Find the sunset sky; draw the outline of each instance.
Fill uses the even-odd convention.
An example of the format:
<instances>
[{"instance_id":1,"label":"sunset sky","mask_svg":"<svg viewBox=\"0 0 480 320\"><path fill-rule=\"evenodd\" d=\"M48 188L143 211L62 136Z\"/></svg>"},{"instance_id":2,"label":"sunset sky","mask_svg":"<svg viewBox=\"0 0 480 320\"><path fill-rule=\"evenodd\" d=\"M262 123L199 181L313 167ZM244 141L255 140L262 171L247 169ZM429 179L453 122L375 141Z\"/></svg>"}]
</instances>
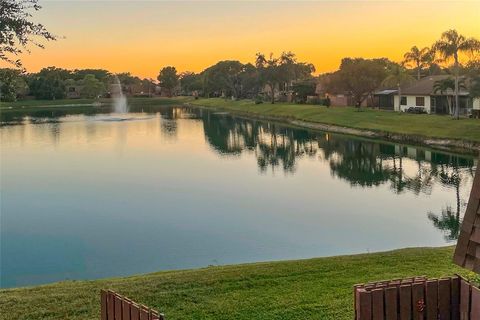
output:
<instances>
[{"instance_id":1,"label":"sunset sky","mask_svg":"<svg viewBox=\"0 0 480 320\"><path fill-rule=\"evenodd\" d=\"M31 55L21 56L29 73L51 65L66 68L103 68L115 72L130 72L135 75L156 78L161 67L172 64L180 71L200 71L220 60L238 60L252 63L256 52L268 52L294 51L301 61L313 62L318 73L336 70L342 57L387 57L398 62L411 45L428 46L439 37L443 31L454 28L464 35L480 38L480 0L458 2L448 1L346 1L286 2L250 1L194 2L174 1L39 1L44 8L35 14L34 20L45 24L50 31L65 38L53 43L47 43L45 49L33 48Z\"/></svg>"}]
</instances>

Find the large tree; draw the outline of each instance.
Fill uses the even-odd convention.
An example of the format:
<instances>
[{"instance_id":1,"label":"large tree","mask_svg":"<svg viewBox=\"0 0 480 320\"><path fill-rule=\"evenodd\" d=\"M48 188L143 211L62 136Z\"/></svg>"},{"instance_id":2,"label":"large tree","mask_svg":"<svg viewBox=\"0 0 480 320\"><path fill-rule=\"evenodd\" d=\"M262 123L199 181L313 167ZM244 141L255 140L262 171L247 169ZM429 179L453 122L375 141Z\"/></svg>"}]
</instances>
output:
<instances>
[{"instance_id":1,"label":"large tree","mask_svg":"<svg viewBox=\"0 0 480 320\"><path fill-rule=\"evenodd\" d=\"M190 95L193 92L197 90L201 90L202 88L202 76L193 72L185 71L187 72L182 72L179 76L180 85L182 94Z\"/></svg>"},{"instance_id":2,"label":"large tree","mask_svg":"<svg viewBox=\"0 0 480 320\"><path fill-rule=\"evenodd\" d=\"M280 73L278 67L279 63L278 59L274 57L272 53L271 53L269 58L267 59L265 55L261 53L256 53L256 59L255 64L258 71L260 83L265 86L269 88L270 92L271 103L274 104L275 102L275 87L279 84L280 80Z\"/></svg>"},{"instance_id":3,"label":"large tree","mask_svg":"<svg viewBox=\"0 0 480 320\"><path fill-rule=\"evenodd\" d=\"M392 69L393 62L392 62L387 59L374 59L352 58L343 58L339 70L329 76L329 80L327 83L327 91L332 92L339 92L349 94L354 101L355 106L359 108L365 99L373 94L373 93L382 83L388 74L388 70Z\"/></svg>"},{"instance_id":4,"label":"large tree","mask_svg":"<svg viewBox=\"0 0 480 320\"><path fill-rule=\"evenodd\" d=\"M242 85L241 80L241 76L245 69L245 65L238 61L230 60L224 60L226 61L221 61L214 65L208 68L203 72L205 89L208 91L221 91L226 96L231 96L234 98L238 98L240 94Z\"/></svg>"},{"instance_id":5,"label":"large tree","mask_svg":"<svg viewBox=\"0 0 480 320\"><path fill-rule=\"evenodd\" d=\"M77 69L72 72L73 79L77 80L81 80L85 78L86 75L92 75L97 79L105 84L107 84L110 82L112 75L109 71L102 69Z\"/></svg>"},{"instance_id":6,"label":"large tree","mask_svg":"<svg viewBox=\"0 0 480 320\"><path fill-rule=\"evenodd\" d=\"M42 40L57 40L56 36L52 34L41 24L31 21L32 16L32 12L42 9L38 4L38 0L0 0L0 59L13 64L18 67L21 67L21 60L14 58L25 51L29 53L29 44L43 48Z\"/></svg>"},{"instance_id":7,"label":"large tree","mask_svg":"<svg viewBox=\"0 0 480 320\"><path fill-rule=\"evenodd\" d=\"M81 81L80 79L80 83L82 87L81 92L81 96L87 98L97 98L102 95L106 92L106 88L104 83L99 80L92 74L87 74Z\"/></svg>"},{"instance_id":8,"label":"large tree","mask_svg":"<svg viewBox=\"0 0 480 320\"><path fill-rule=\"evenodd\" d=\"M272 53L271 53L268 59L263 53L257 53L255 63L259 76L259 82L270 90L272 105L275 101L275 89L287 91L294 81L311 78L311 73L315 71L313 64L298 62L294 53L290 52L283 52L279 58L275 58Z\"/></svg>"},{"instance_id":9,"label":"large tree","mask_svg":"<svg viewBox=\"0 0 480 320\"><path fill-rule=\"evenodd\" d=\"M455 98L455 111L454 116L457 120L459 117L459 78L460 68L459 55L462 53L472 53L480 51L480 41L474 38L466 38L465 36L461 35L455 30L448 30L441 35L441 39L436 42L433 46L433 50L438 54L443 61L447 62L453 60L454 64L455 88L454 92Z\"/></svg>"},{"instance_id":10,"label":"large tree","mask_svg":"<svg viewBox=\"0 0 480 320\"><path fill-rule=\"evenodd\" d=\"M172 96L174 88L178 85L179 81L179 76L175 67L171 66L167 66L162 69L161 70L158 77L157 78L160 83L160 86L168 91L168 96Z\"/></svg>"},{"instance_id":11,"label":"large tree","mask_svg":"<svg viewBox=\"0 0 480 320\"><path fill-rule=\"evenodd\" d=\"M412 63L417 73L417 79L419 80L421 77L421 72L423 68L429 67L433 60L433 55L429 47L425 47L420 50L417 46L413 46L408 52L404 54L404 64L408 65Z\"/></svg>"},{"instance_id":12,"label":"large tree","mask_svg":"<svg viewBox=\"0 0 480 320\"><path fill-rule=\"evenodd\" d=\"M16 101L17 97L21 95L25 94L28 86L23 78L20 70L16 69L5 68L0 70L0 100L9 102Z\"/></svg>"},{"instance_id":13,"label":"large tree","mask_svg":"<svg viewBox=\"0 0 480 320\"><path fill-rule=\"evenodd\" d=\"M65 80L70 79L71 75L70 71L64 69L53 67L43 68L40 72L29 76L29 85L31 94L33 95L38 99L44 99L49 100L60 99L65 97Z\"/></svg>"}]
</instances>

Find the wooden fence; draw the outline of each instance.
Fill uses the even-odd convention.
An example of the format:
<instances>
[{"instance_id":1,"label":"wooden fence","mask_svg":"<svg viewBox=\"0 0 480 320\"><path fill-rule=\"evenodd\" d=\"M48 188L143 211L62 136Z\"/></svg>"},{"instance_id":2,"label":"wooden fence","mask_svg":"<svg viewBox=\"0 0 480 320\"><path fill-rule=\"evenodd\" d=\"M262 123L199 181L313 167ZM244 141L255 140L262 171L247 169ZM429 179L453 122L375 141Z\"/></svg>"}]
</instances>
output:
<instances>
[{"instance_id":1,"label":"wooden fence","mask_svg":"<svg viewBox=\"0 0 480 320\"><path fill-rule=\"evenodd\" d=\"M419 277L363 284L354 286L355 320L480 320L480 290L464 279L458 276L439 279L427 279L423 277Z\"/></svg>"},{"instance_id":2,"label":"wooden fence","mask_svg":"<svg viewBox=\"0 0 480 320\"><path fill-rule=\"evenodd\" d=\"M143 305L137 303L110 290L106 291L102 289L101 294L101 320L165 320L164 315Z\"/></svg>"}]
</instances>

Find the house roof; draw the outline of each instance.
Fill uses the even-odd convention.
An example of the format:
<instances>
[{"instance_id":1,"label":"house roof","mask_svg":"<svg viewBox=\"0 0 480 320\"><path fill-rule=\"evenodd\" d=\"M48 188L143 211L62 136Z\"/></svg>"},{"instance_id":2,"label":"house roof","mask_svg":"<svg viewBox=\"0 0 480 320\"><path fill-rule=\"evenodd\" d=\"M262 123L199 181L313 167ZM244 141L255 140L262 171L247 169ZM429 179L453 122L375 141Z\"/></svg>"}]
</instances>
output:
<instances>
[{"instance_id":1,"label":"house roof","mask_svg":"<svg viewBox=\"0 0 480 320\"><path fill-rule=\"evenodd\" d=\"M398 90L394 89L387 89L385 90L381 90L374 93L374 95L388 95L392 94L397 93Z\"/></svg>"},{"instance_id":2,"label":"house roof","mask_svg":"<svg viewBox=\"0 0 480 320\"><path fill-rule=\"evenodd\" d=\"M454 77L451 75L436 75L432 76L428 76L419 80L412 84L402 88L402 95L454 95L454 91L449 89L448 91L442 94L439 93L437 94L434 91L434 86L436 81L438 81ZM458 95L468 95L468 92L464 91L460 91Z\"/></svg>"},{"instance_id":3,"label":"house roof","mask_svg":"<svg viewBox=\"0 0 480 320\"><path fill-rule=\"evenodd\" d=\"M464 217L454 255L454 262L459 265L465 268L480 274L480 164L477 168L469 200Z\"/></svg>"}]
</instances>

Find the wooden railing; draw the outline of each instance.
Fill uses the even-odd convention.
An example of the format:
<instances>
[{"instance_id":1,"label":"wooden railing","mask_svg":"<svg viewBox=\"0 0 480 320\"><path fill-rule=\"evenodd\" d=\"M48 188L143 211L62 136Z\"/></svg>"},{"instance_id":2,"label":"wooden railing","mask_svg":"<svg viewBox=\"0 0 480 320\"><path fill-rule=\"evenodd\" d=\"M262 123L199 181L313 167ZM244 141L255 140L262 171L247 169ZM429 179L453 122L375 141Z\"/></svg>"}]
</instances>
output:
<instances>
[{"instance_id":1,"label":"wooden railing","mask_svg":"<svg viewBox=\"0 0 480 320\"><path fill-rule=\"evenodd\" d=\"M110 290L106 291L102 289L101 294L101 320L165 320L165 316L146 306L137 303Z\"/></svg>"},{"instance_id":2,"label":"wooden railing","mask_svg":"<svg viewBox=\"0 0 480 320\"><path fill-rule=\"evenodd\" d=\"M363 284L354 286L355 320L466 320L480 320L480 289L458 276L439 279L427 279L423 277L419 277Z\"/></svg>"}]
</instances>

